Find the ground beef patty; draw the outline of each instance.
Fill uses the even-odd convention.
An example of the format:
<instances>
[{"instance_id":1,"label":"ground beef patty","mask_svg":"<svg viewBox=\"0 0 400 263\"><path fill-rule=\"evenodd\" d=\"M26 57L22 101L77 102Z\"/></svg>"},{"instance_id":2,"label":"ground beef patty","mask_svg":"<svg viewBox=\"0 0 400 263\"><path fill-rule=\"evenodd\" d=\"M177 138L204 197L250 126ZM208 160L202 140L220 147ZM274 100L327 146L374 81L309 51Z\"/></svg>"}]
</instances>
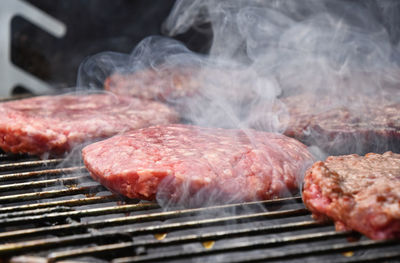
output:
<instances>
[{"instance_id":1,"label":"ground beef patty","mask_svg":"<svg viewBox=\"0 0 400 263\"><path fill-rule=\"evenodd\" d=\"M186 125L171 125L150 127L134 131L86 146L83 150L83 159L86 166L94 178L113 191L120 193L130 198L137 198L151 200L171 201L187 205L201 205L213 203L273 198L285 195L297 190L299 181L307 166L312 165L312 158L305 146L296 140L282 135L249 130L245 131L214 128L208 128Z\"/></svg>"},{"instance_id":2,"label":"ground beef patty","mask_svg":"<svg viewBox=\"0 0 400 263\"><path fill-rule=\"evenodd\" d=\"M352 229L360 232L373 239L400 238L400 154L387 152L382 154L370 153L364 156L353 155L328 157L325 162L317 162L306 173L303 192L303 199L305 204L311 211L315 219L320 221L331 219L335 222L337 230Z\"/></svg>"},{"instance_id":3,"label":"ground beef patty","mask_svg":"<svg viewBox=\"0 0 400 263\"><path fill-rule=\"evenodd\" d=\"M144 69L131 73L114 73L107 78L104 83L104 89L123 96L131 96L140 98L151 99L170 102L172 104L191 103L194 96L197 100L203 96L207 97L218 96L233 102L248 101L256 99L259 94L255 94L258 90L249 84L257 77L254 72L236 69L222 69L218 67L180 66L161 66L157 68Z\"/></svg>"},{"instance_id":4,"label":"ground beef patty","mask_svg":"<svg viewBox=\"0 0 400 263\"><path fill-rule=\"evenodd\" d=\"M198 72L199 71L191 68L169 68L167 69L148 69L128 74L114 73L105 80L104 84L104 88L116 94L119 94L125 96L130 96L147 99L152 99L164 101L174 101L181 98L191 96L199 90L200 84L195 77Z\"/></svg>"},{"instance_id":5,"label":"ground beef patty","mask_svg":"<svg viewBox=\"0 0 400 263\"><path fill-rule=\"evenodd\" d=\"M286 127L284 134L288 136L296 138L309 145L316 145L331 155L348 154L364 154L368 152L384 152L389 150L394 151L400 150L400 103L383 98L367 97L361 95L347 98L343 97L340 101L334 100L328 96L320 96L308 94L292 96L282 99L282 101L287 108L288 115L281 120L282 125Z\"/></svg>"},{"instance_id":6,"label":"ground beef patty","mask_svg":"<svg viewBox=\"0 0 400 263\"><path fill-rule=\"evenodd\" d=\"M75 95L43 96L8 102L0 104L0 148L7 152L18 153L25 153L39 155L48 153L58 155L81 143L108 137L129 130L160 124L166 124L177 121L177 113L172 109L161 103L133 98L124 98L109 94L82 94Z\"/></svg>"},{"instance_id":7,"label":"ground beef patty","mask_svg":"<svg viewBox=\"0 0 400 263\"><path fill-rule=\"evenodd\" d=\"M207 66L201 67L197 66L174 66L160 65L155 68L144 69L131 73L114 73L105 80L104 88L116 94L161 101L173 106L179 113L182 119L189 123L204 126L226 128L236 128L238 121L251 128L270 127L259 120L264 120L262 112L271 107L271 101L263 99L261 84L266 82L260 82L256 85L251 84L259 77L255 72L244 68L240 69L223 69L219 66ZM257 124L250 127L249 123Z\"/></svg>"}]
</instances>

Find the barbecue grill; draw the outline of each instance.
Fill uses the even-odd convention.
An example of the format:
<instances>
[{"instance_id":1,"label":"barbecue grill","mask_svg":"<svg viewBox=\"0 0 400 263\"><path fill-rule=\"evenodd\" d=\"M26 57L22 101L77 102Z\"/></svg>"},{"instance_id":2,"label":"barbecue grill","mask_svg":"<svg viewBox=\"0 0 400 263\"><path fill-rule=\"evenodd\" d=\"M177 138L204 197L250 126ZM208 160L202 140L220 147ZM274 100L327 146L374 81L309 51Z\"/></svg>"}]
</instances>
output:
<instances>
[{"instance_id":1,"label":"barbecue grill","mask_svg":"<svg viewBox=\"0 0 400 263\"><path fill-rule=\"evenodd\" d=\"M400 242L392 240L384 241L373 241L350 231L336 232L332 224L323 224L313 221L303 204L300 196L272 200L232 204L186 209L172 207L167 210L160 208L157 203L123 199L92 180L81 161L72 161L58 158L54 159L42 160L30 156L12 155L2 153L0 157L0 230L0 262L160 262L310 262L396 262L400 257Z\"/></svg>"},{"instance_id":2,"label":"barbecue grill","mask_svg":"<svg viewBox=\"0 0 400 263\"><path fill-rule=\"evenodd\" d=\"M332 223L320 223L313 220L309 211L305 208L300 195L272 200L218 205L196 208L185 208L177 207L161 208L157 203L126 199L109 191L92 179L79 158L54 158L43 160L31 156L0 153L0 262L70 262L111 262L115 263L134 262L343 262L400 262L400 242L396 240L374 241L351 231L336 232ZM11 35L14 48L12 52L13 63L32 73L44 72L42 78L61 87L75 85L75 71L86 55L110 49L126 53L145 36L159 34L158 30L174 1L155 5L147 1L104 1L100 4L66 1L63 8L53 1L27 0L32 4L38 6L51 15L60 19L68 27L64 39L52 39L20 19L13 20L16 33ZM211 44L209 25L203 25L206 29L178 35L194 51L208 52ZM397 7L393 8L393 18L380 11L380 5L368 1L367 5L388 30L392 42L398 44L400 36L396 26L391 25L390 21L398 21ZM121 27L123 38L114 36L115 32L120 33ZM120 17L128 17L131 24L125 25L127 20ZM22 82L28 90L30 84ZM32 63L37 58L40 63Z\"/></svg>"}]
</instances>

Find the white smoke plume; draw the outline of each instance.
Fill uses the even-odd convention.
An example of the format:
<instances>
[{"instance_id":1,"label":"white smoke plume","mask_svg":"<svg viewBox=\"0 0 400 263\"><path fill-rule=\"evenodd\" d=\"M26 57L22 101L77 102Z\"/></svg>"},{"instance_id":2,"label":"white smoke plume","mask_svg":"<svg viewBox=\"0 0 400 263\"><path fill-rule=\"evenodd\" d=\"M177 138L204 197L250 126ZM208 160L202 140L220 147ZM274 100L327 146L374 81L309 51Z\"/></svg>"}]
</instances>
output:
<instances>
[{"instance_id":1,"label":"white smoke plume","mask_svg":"<svg viewBox=\"0 0 400 263\"><path fill-rule=\"evenodd\" d=\"M357 125L371 125L367 129L373 130L374 121L370 117L373 104L387 104L400 102L399 52L395 25L398 19L393 10L398 10L396 1L316 1L312 0L298 1L210 1L178 1L164 25L164 31L172 36L185 32L189 28L210 24L213 36L211 48L209 53L211 58L240 64L252 72L252 76L246 79L246 90L257 89L258 98L246 102L251 104L250 112L238 118L241 124L270 131L279 132L285 130L290 112L285 112L285 106L281 107L279 99L299 94L312 94L302 102L314 114L326 113L333 109L345 109ZM311 130L312 140L308 143L316 144L331 153L363 153L370 150L383 151L393 149L393 142L368 131L352 135L331 133L327 136L319 131ZM224 109L234 108L233 103L225 105ZM213 101L221 101L220 96L214 96ZM366 147L366 142L374 146ZM352 145L346 145L350 139ZM390 121L384 125L390 126ZM368 142L362 137L368 137Z\"/></svg>"},{"instance_id":2,"label":"white smoke plume","mask_svg":"<svg viewBox=\"0 0 400 263\"><path fill-rule=\"evenodd\" d=\"M393 25L399 20L391 8L398 4L394 1L281 0L261 1L221 0L178 0L163 26L163 30L169 37L151 36L140 42L130 54L105 52L88 59L81 65L78 83L81 87L102 88L108 76L115 74L123 75L136 74L134 80L124 80L129 88L141 96L162 100L176 107L186 122L202 126L211 126L229 128L254 128L270 132L287 133L292 121L306 125L309 120L301 116L306 108L308 114L320 114L318 119L334 121L325 126L320 123L315 127L303 130L304 140L321 159L327 153L364 153L370 149L379 151L390 150L395 143L380 133L399 136L399 127L391 127L391 122L380 122L380 106L383 112L391 114L392 119L396 118L396 108L386 107L386 103L400 103L399 41L395 38L397 28ZM212 34L212 43L207 54L199 54L190 50L182 43L172 38L193 28L203 30L208 27ZM180 96L164 92L181 86L194 92L195 96ZM298 95L305 96L294 109L287 105L287 99ZM343 120L349 129L333 125ZM374 129L383 123L384 130ZM155 89L154 95L147 91Z\"/></svg>"},{"instance_id":3,"label":"white smoke plume","mask_svg":"<svg viewBox=\"0 0 400 263\"><path fill-rule=\"evenodd\" d=\"M269 131L282 132L285 127L277 123L286 110L279 108L280 112L276 112L277 97L308 92L314 94L329 94L334 101L330 107L347 105L360 95L394 98L393 92L398 90L400 80L397 43L392 43L388 30L396 30L391 27L385 27L377 20L376 9L388 17L385 24L391 24L396 17L390 13L393 1L381 1L374 6L369 2L318 0L290 1L235 1L195 1L177 1L163 27L164 32L173 36L209 23L212 33L212 44L208 55L194 53L174 39L156 36L146 38L128 55L112 52L101 53L90 58L82 64L78 78L78 86L101 87L105 78L113 72L126 73L152 68L163 78L168 85L174 85L174 74L162 74L167 70L178 68L193 68L191 74L201 87L197 99L183 102L175 101L175 97L165 98L171 102L185 105L183 112L186 118L195 124L228 127L245 127L254 126ZM146 89L147 83L143 83L141 89ZM364 104L361 97L358 104Z\"/></svg>"}]
</instances>

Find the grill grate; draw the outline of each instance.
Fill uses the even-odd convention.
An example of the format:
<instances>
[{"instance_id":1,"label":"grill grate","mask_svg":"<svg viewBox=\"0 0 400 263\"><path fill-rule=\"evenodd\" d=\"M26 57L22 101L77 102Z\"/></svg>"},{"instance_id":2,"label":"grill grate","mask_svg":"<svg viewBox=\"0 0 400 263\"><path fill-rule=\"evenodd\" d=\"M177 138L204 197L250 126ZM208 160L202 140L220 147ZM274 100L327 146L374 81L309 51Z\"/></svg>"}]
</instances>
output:
<instances>
[{"instance_id":1,"label":"grill grate","mask_svg":"<svg viewBox=\"0 0 400 263\"><path fill-rule=\"evenodd\" d=\"M190 209L173 208L164 211L156 203L133 200L123 200L92 180L80 161L76 166L67 165L64 159L39 160L28 156L0 154L0 257L10 262L63 262L124 262L258 262L375 262L379 261L396 262L400 256L400 243L396 241L373 241L362 237L357 241L349 242L348 237L354 239L356 234L351 232L336 232L331 224L323 224L312 221L299 196L266 201L222 205Z\"/></svg>"}]
</instances>

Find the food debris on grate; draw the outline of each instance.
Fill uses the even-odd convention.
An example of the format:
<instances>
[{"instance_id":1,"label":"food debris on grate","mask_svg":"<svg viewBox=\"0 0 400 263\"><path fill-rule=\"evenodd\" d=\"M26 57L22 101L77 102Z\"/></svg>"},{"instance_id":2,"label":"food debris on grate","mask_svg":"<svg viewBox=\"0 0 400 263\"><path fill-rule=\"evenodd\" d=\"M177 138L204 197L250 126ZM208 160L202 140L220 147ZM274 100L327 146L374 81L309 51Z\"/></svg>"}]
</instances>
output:
<instances>
[{"instance_id":1,"label":"food debris on grate","mask_svg":"<svg viewBox=\"0 0 400 263\"><path fill-rule=\"evenodd\" d=\"M83 166L68 165L61 159L38 160L27 156L14 156L3 154L0 157L0 230L0 258L13 262L60 262L181 262L196 261L227 262L262 262L266 261L287 262L320 262L328 259L334 262L351 262L388 260L400 257L400 244L396 241L373 241L362 237L350 243L347 239L357 234L350 232L335 232L332 224L321 224L311 219L310 214L305 208L300 196L270 200L185 209L175 209L163 210L157 203L122 199L92 180Z\"/></svg>"}]
</instances>

